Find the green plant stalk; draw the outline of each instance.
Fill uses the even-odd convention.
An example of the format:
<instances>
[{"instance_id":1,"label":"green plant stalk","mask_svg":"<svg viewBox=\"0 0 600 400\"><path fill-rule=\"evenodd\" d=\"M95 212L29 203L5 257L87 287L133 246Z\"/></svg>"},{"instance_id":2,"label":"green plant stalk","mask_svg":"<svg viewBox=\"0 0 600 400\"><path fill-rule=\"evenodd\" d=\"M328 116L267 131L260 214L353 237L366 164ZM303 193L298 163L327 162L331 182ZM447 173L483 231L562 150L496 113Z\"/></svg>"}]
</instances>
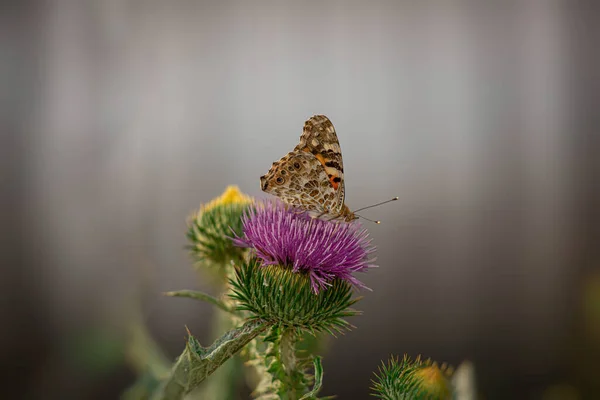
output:
<instances>
[{"instance_id":1,"label":"green plant stalk","mask_svg":"<svg viewBox=\"0 0 600 400\"><path fill-rule=\"evenodd\" d=\"M288 400L296 400L302 396L302 392L298 393L298 389L302 387L303 383L297 378L302 375L297 369L296 347L297 339L297 334L293 328L283 329L280 341L280 359L286 375L287 397Z\"/></svg>"},{"instance_id":2,"label":"green plant stalk","mask_svg":"<svg viewBox=\"0 0 600 400\"><path fill-rule=\"evenodd\" d=\"M134 383L121 396L121 400L135 400L148 398L159 385L162 380L168 377L171 365L168 359L151 336L147 329L146 325L141 322L141 318L136 318L131 324L129 328L130 339L126 349L126 357L129 364L137 373L138 377Z\"/></svg>"},{"instance_id":3,"label":"green plant stalk","mask_svg":"<svg viewBox=\"0 0 600 400\"><path fill-rule=\"evenodd\" d=\"M272 388L273 377L269 372L266 363L266 355L268 348L263 349L263 351L259 351L259 338L253 340L246 346L244 350L247 361L246 361L245 365L252 368L252 370L247 370L248 373L247 378L251 382L251 385L254 389L251 397L259 399L264 397Z\"/></svg>"},{"instance_id":4,"label":"green plant stalk","mask_svg":"<svg viewBox=\"0 0 600 400\"><path fill-rule=\"evenodd\" d=\"M158 345L151 336L145 324L137 319L130 325L130 342L126 350L126 355L129 363L139 375L147 373L159 380L169 375L170 363Z\"/></svg>"}]
</instances>

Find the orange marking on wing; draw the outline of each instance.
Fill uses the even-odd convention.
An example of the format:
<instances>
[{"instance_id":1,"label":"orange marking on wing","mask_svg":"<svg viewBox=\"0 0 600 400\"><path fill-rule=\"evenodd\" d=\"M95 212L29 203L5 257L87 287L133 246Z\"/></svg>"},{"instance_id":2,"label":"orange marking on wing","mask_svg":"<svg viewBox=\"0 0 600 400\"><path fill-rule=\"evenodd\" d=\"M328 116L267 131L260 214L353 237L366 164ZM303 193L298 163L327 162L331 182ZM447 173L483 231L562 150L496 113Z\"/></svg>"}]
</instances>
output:
<instances>
[{"instance_id":1,"label":"orange marking on wing","mask_svg":"<svg viewBox=\"0 0 600 400\"><path fill-rule=\"evenodd\" d=\"M315 158L322 164L324 168L327 168L325 164L326 164L326 161L323 155L316 153L318 154L314 154ZM337 190L339 186L339 182L336 182L334 179L338 176L336 175L331 175L329 178L331 184L334 189ZM311 152L309 148L305 146L302 150L309 153Z\"/></svg>"},{"instance_id":2,"label":"orange marking on wing","mask_svg":"<svg viewBox=\"0 0 600 400\"><path fill-rule=\"evenodd\" d=\"M311 151L308 147L305 147L301 150L308 153L312 153L322 165L325 167L326 161L322 154L317 153L313 153Z\"/></svg>"},{"instance_id":3,"label":"orange marking on wing","mask_svg":"<svg viewBox=\"0 0 600 400\"><path fill-rule=\"evenodd\" d=\"M315 154L315 156L324 167L325 167L325 162L326 162L324 158L321 154Z\"/></svg>"},{"instance_id":4,"label":"orange marking on wing","mask_svg":"<svg viewBox=\"0 0 600 400\"><path fill-rule=\"evenodd\" d=\"M339 183L334 181L335 177L336 178L335 176L331 176L329 179L331 184L336 191L338 189Z\"/></svg>"}]
</instances>

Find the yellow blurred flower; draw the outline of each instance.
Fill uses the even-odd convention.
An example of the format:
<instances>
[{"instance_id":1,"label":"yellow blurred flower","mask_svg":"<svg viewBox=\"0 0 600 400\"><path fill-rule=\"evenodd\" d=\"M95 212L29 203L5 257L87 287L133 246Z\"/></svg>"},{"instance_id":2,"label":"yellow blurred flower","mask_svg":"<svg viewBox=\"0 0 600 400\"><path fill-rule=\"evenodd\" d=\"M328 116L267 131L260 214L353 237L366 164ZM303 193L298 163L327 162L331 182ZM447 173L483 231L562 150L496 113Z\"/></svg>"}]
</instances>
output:
<instances>
[{"instance_id":1,"label":"yellow blurred flower","mask_svg":"<svg viewBox=\"0 0 600 400\"><path fill-rule=\"evenodd\" d=\"M449 399L451 396L451 389L447 374L444 370L446 369L443 365L441 370L436 363L430 365L419 369L414 372L414 378L418 379L420 383L420 387L422 395L428 395L428 398L441 399Z\"/></svg>"},{"instance_id":2,"label":"yellow blurred flower","mask_svg":"<svg viewBox=\"0 0 600 400\"><path fill-rule=\"evenodd\" d=\"M251 197L242 193L237 185L229 185L225 190L222 195L201 206L200 211L208 211L213 208L220 205L232 204L245 205L252 203L255 200Z\"/></svg>"}]
</instances>

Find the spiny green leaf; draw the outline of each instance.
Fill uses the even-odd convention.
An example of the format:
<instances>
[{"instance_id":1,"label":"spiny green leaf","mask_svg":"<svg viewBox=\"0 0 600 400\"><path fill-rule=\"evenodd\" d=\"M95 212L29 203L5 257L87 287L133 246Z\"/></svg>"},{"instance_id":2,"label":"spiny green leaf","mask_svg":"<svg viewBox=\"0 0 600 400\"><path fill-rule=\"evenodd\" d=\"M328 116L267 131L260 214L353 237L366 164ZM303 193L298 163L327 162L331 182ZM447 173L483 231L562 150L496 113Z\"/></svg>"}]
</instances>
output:
<instances>
[{"instance_id":1,"label":"spiny green leaf","mask_svg":"<svg viewBox=\"0 0 600 400\"><path fill-rule=\"evenodd\" d=\"M178 297L184 297L207 302L212 304L227 312L235 313L235 310L231 309L226 303L212 296L199 291L187 290L180 290L176 291L166 292L163 294L167 296Z\"/></svg>"},{"instance_id":2,"label":"spiny green leaf","mask_svg":"<svg viewBox=\"0 0 600 400\"><path fill-rule=\"evenodd\" d=\"M207 348L203 348L193 336L189 336L185 349L174 365L168 378L162 385L154 399L169 400L182 399L184 395L194 389L221 365L269 326L265 321L257 320L251 320L241 327L229 331Z\"/></svg>"},{"instance_id":3,"label":"spiny green leaf","mask_svg":"<svg viewBox=\"0 0 600 400\"><path fill-rule=\"evenodd\" d=\"M321 358L317 356L313 359L314 369L314 385L312 390L300 398L300 400L307 400L315 398L322 386L323 374L323 370L321 362Z\"/></svg>"}]
</instances>

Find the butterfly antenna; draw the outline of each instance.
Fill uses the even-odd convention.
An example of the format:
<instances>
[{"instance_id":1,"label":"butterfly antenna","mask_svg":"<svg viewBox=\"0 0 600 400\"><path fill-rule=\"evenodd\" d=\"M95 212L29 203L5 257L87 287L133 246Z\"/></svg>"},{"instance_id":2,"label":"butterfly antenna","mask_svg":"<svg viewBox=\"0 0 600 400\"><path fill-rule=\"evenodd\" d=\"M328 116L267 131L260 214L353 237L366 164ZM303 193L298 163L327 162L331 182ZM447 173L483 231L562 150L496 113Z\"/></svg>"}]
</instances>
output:
<instances>
[{"instance_id":1,"label":"butterfly antenna","mask_svg":"<svg viewBox=\"0 0 600 400\"><path fill-rule=\"evenodd\" d=\"M399 199L399 197L395 197L391 199L386 201L385 201L372 205L361 208L354 211L354 213L367 209L379 206L390 202L395 201ZM361 217L365 219L367 218Z\"/></svg>"},{"instance_id":2,"label":"butterfly antenna","mask_svg":"<svg viewBox=\"0 0 600 400\"><path fill-rule=\"evenodd\" d=\"M379 220L372 220L364 217L355 213L356 216L361 218L367 221L372 222L376 224L380 224L382 222Z\"/></svg>"}]
</instances>

